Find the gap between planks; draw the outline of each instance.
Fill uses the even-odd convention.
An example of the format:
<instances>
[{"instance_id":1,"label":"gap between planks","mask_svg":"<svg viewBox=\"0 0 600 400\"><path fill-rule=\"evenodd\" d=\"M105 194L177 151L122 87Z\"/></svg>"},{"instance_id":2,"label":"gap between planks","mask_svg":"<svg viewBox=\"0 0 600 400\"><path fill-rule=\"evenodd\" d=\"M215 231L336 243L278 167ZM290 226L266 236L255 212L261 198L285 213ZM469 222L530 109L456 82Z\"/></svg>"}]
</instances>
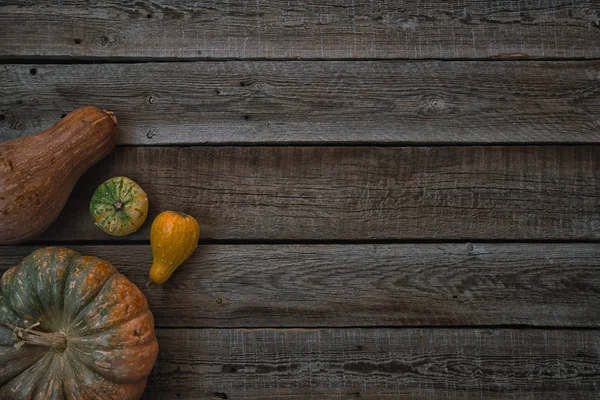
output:
<instances>
[{"instance_id":1,"label":"gap between planks","mask_svg":"<svg viewBox=\"0 0 600 400\"><path fill-rule=\"evenodd\" d=\"M351 240L281 240L275 239L271 240L263 239L237 239L200 239L198 245L205 245L223 246L227 245L240 246L265 245L323 245L321 246L334 245L404 244L491 244L587 244L600 243L600 239L595 238L583 239L551 239L547 240L539 239L482 239L478 238L454 239L380 239L365 240L363 239ZM116 240L72 240L58 241L32 240L22 244L26 246L60 246L64 247L71 246L119 246L150 245L149 239ZM4 246L0 245L0 251Z\"/></svg>"},{"instance_id":2,"label":"gap between planks","mask_svg":"<svg viewBox=\"0 0 600 400\"><path fill-rule=\"evenodd\" d=\"M155 324L155 328L166 331L173 330L210 330L233 331L246 331L250 332L271 331L313 332L319 330L349 330L353 329L370 330L385 329L402 331L415 329L442 330L464 330L462 331L477 330L512 331L596 331L600 332L600 327L580 326L533 325L513 324L477 325L413 325L407 326L385 325L357 325L339 326L313 325L304 327L292 326L238 326L225 328L217 326L165 326Z\"/></svg>"},{"instance_id":3,"label":"gap between planks","mask_svg":"<svg viewBox=\"0 0 600 400\"><path fill-rule=\"evenodd\" d=\"M514 62L582 62L599 61L600 57L510 57L462 58L421 58L417 59L409 58L303 58L296 57L290 58L234 58L230 57L214 58L146 58L124 57L60 57L30 56L0 56L0 65L23 64L47 65L54 64L68 65L87 64L130 64L163 63L240 62L371 62L375 61L388 62L401 61L420 62L429 62L433 61L448 62Z\"/></svg>"}]
</instances>

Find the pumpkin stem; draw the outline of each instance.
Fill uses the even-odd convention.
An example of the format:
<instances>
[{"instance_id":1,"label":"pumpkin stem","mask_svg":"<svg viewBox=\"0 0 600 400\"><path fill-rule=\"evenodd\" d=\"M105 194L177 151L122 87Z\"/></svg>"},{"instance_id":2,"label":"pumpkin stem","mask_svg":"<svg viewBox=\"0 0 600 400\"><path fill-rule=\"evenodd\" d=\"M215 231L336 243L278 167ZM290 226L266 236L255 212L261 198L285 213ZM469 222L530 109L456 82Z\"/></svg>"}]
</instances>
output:
<instances>
[{"instance_id":1,"label":"pumpkin stem","mask_svg":"<svg viewBox=\"0 0 600 400\"><path fill-rule=\"evenodd\" d=\"M67 338L65 334L61 332L45 332L33 330L36 327L41 324L38 322L26 328L22 328L8 323L0 323L3 325L12 329L16 338L20 341L14 346L18 348L25 344L45 346L52 348L54 350L61 352L65 350L67 346Z\"/></svg>"},{"instance_id":2,"label":"pumpkin stem","mask_svg":"<svg viewBox=\"0 0 600 400\"><path fill-rule=\"evenodd\" d=\"M122 201L118 200L113 205L113 207L115 211L119 211L123 210L124 206L124 203Z\"/></svg>"}]
</instances>

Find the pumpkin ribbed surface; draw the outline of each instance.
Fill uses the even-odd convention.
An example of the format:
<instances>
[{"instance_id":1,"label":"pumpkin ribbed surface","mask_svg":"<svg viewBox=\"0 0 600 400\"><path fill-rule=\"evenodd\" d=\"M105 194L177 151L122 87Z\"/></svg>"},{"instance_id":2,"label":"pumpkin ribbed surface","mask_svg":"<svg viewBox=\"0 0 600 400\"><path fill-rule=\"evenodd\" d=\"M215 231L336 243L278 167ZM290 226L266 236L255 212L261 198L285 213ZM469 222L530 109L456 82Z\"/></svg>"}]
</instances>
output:
<instances>
[{"instance_id":1,"label":"pumpkin ribbed surface","mask_svg":"<svg viewBox=\"0 0 600 400\"><path fill-rule=\"evenodd\" d=\"M154 332L154 321L145 297L137 287L108 263L94 257L84 256L66 248L45 248L34 252L2 275L0 290L0 399L46 399L50 400L69 399L111 399L119 400L138 399L142 394L158 352L158 345Z\"/></svg>"}]
</instances>

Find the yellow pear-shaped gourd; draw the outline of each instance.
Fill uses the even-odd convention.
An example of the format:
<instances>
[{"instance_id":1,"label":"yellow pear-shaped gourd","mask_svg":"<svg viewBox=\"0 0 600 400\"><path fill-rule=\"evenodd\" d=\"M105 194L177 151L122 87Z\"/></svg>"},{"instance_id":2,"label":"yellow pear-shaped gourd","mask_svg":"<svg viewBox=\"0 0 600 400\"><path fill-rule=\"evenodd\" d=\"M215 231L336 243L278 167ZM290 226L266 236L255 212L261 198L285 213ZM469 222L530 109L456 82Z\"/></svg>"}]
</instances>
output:
<instances>
[{"instance_id":1,"label":"yellow pear-shaped gourd","mask_svg":"<svg viewBox=\"0 0 600 400\"><path fill-rule=\"evenodd\" d=\"M171 211L166 211L159 214L155 219L151 227L150 240L153 257L153 262L149 274L149 278L148 285L152 283L161 284L167 281L175 270L191 255L197 246L200 234L200 230L198 222L191 216L183 213Z\"/></svg>"}]
</instances>

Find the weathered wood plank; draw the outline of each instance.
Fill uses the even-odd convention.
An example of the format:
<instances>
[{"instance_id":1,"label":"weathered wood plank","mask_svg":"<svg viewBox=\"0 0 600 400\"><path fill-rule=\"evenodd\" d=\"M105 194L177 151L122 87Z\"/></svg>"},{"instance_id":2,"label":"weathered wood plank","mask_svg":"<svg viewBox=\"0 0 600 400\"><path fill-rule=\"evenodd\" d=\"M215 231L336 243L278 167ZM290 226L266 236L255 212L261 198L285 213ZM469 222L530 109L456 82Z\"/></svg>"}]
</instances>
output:
<instances>
[{"instance_id":1,"label":"weathered wood plank","mask_svg":"<svg viewBox=\"0 0 600 400\"><path fill-rule=\"evenodd\" d=\"M98 184L113 176L126 175L138 182L148 193L150 202L149 222L158 212L170 209L186 212L196 217L202 228L201 238L236 240L283 240L456 239L547 240L554 239L587 240L600 238L600 175L600 146L385 147L124 147L118 148L81 178L61 215L42 237L44 241L85 240L123 240L148 239L150 222L132 236L110 237L94 226L88 210L90 199Z\"/></svg>"},{"instance_id":2,"label":"weathered wood plank","mask_svg":"<svg viewBox=\"0 0 600 400\"><path fill-rule=\"evenodd\" d=\"M516 325L578 327L600 327L600 246L593 244L474 244L337 245L202 245L165 285L143 288L152 259L149 246L76 246L72 248L84 255L94 255L110 262L142 289L147 297L157 325L161 327L274 327L351 326ZM1 247L0 272L19 262L37 246Z\"/></svg>"},{"instance_id":3,"label":"weathered wood plank","mask_svg":"<svg viewBox=\"0 0 600 400\"><path fill-rule=\"evenodd\" d=\"M268 398L301 399L307 398L432 399L597 399L600 395L600 331L425 329L205 330L157 330L161 349L156 367L149 381L145 399Z\"/></svg>"},{"instance_id":4,"label":"weathered wood plank","mask_svg":"<svg viewBox=\"0 0 600 400\"><path fill-rule=\"evenodd\" d=\"M0 73L0 140L31 133L51 126L64 114L78 107L91 104L114 111L119 119L119 142L125 144L270 143L339 142L411 143L600 143L600 62L433 62L216 62L82 65L1 65Z\"/></svg>"},{"instance_id":5,"label":"weathered wood plank","mask_svg":"<svg viewBox=\"0 0 600 400\"><path fill-rule=\"evenodd\" d=\"M232 1L214 0L201 2L164 0L149 2L111 0L96 4L71 0L50 4L24 0L4 0L0 9L0 57L25 57L204 58L381 58L465 58L500 57L508 55L539 57L600 57L599 34L600 6L596 0L543 0L532 2L505 0L491 2L470 0L415 2L348 0L312 0Z\"/></svg>"}]
</instances>

